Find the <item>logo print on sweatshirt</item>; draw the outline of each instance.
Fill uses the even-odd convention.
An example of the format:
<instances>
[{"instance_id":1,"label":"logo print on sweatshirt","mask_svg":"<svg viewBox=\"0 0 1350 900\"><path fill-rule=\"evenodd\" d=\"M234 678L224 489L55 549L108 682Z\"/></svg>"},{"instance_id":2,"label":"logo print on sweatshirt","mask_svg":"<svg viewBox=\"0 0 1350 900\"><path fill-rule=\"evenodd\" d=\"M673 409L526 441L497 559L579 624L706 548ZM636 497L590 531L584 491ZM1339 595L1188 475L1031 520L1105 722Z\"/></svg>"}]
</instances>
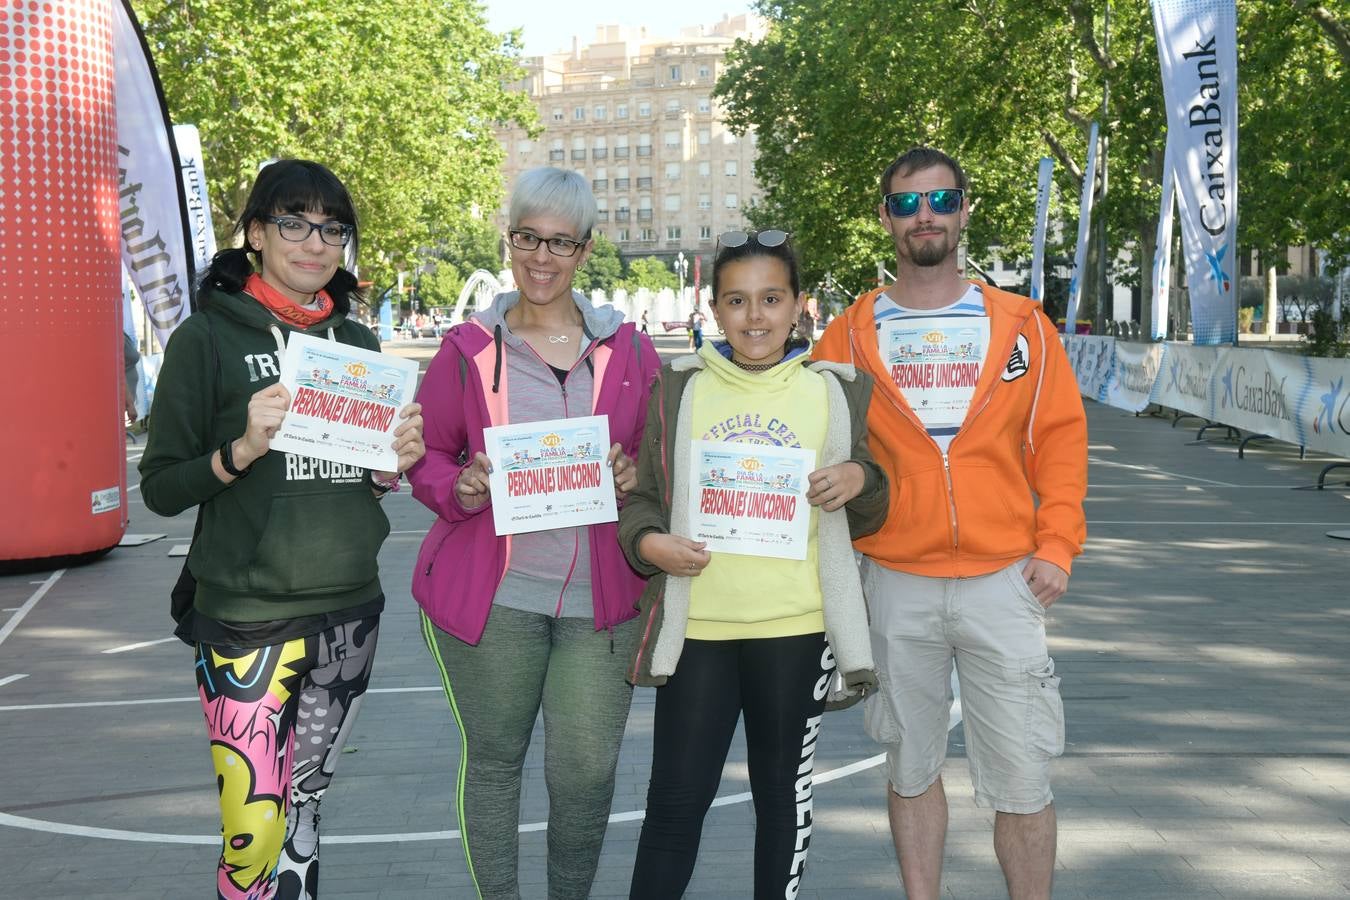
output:
<instances>
[{"instance_id":1,"label":"logo print on sweatshirt","mask_svg":"<svg viewBox=\"0 0 1350 900\"><path fill-rule=\"evenodd\" d=\"M1016 342L1004 371L1001 376L1002 380L1006 382L1015 381L1028 373L1029 367L1029 345L1025 336L1019 333L1017 337Z\"/></svg>"}]
</instances>

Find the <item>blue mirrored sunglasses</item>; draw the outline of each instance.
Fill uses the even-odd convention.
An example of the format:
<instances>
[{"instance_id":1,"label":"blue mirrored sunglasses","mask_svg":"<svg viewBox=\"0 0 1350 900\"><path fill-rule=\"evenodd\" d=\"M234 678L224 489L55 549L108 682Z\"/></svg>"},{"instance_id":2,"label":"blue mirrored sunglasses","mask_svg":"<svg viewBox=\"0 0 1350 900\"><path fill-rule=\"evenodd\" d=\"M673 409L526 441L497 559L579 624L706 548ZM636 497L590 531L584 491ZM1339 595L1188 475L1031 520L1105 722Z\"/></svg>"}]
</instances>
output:
<instances>
[{"instance_id":1,"label":"blue mirrored sunglasses","mask_svg":"<svg viewBox=\"0 0 1350 900\"><path fill-rule=\"evenodd\" d=\"M902 218L914 216L918 213L922 201L926 198L932 212L937 215L946 215L954 213L960 209L964 192L962 189L939 189L926 192L907 191L890 193L883 198L891 217Z\"/></svg>"}]
</instances>

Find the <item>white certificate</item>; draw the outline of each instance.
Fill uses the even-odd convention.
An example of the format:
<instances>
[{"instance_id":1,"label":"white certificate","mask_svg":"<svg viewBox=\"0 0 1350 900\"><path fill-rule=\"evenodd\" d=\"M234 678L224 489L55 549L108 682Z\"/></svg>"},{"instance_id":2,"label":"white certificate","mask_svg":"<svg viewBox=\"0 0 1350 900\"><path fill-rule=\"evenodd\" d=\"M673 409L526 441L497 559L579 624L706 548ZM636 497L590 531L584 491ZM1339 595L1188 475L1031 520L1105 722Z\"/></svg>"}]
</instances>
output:
<instances>
[{"instance_id":1,"label":"white certificate","mask_svg":"<svg viewBox=\"0 0 1350 900\"><path fill-rule=\"evenodd\" d=\"M900 392L926 428L958 427L963 423L987 354L989 341L989 319L983 315L909 318L883 321L878 338L881 357Z\"/></svg>"},{"instance_id":2,"label":"white certificate","mask_svg":"<svg viewBox=\"0 0 1350 900\"><path fill-rule=\"evenodd\" d=\"M276 436L271 440L269 448L374 470L392 472L397 470L397 454L392 450L393 433L399 424L398 411L414 400L418 366L414 361L299 333L291 334L282 363L280 381L291 393L291 406Z\"/></svg>"},{"instance_id":3,"label":"white certificate","mask_svg":"<svg viewBox=\"0 0 1350 900\"><path fill-rule=\"evenodd\" d=\"M807 557L810 507L805 496L809 487L807 475L814 470L815 451L747 443L697 440L692 441L693 476L690 480L689 501L692 540L707 542L708 551L802 560Z\"/></svg>"},{"instance_id":4,"label":"white certificate","mask_svg":"<svg viewBox=\"0 0 1350 900\"><path fill-rule=\"evenodd\" d=\"M617 521L617 508L612 471L605 461L610 445L607 416L590 416L484 428L486 453L493 465L489 480L495 531L498 536Z\"/></svg>"}]
</instances>

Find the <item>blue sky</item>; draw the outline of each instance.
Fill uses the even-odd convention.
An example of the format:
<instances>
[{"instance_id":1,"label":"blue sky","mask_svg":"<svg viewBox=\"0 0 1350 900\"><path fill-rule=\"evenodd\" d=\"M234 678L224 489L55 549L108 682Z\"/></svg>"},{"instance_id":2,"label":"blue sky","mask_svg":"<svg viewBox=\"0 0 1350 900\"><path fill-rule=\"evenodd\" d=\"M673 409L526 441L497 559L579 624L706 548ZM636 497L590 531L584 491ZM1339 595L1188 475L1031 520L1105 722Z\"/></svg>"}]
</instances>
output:
<instances>
[{"instance_id":1,"label":"blue sky","mask_svg":"<svg viewBox=\"0 0 1350 900\"><path fill-rule=\"evenodd\" d=\"M660 36L674 36L681 27L718 22L724 14L734 15L750 10L749 0L684 0L678 3L638 4L616 0L485 0L489 23L494 32L522 28L526 55L538 55L570 48L572 35L577 35L583 45L593 40L595 26L602 24L647 25L650 33Z\"/></svg>"}]
</instances>

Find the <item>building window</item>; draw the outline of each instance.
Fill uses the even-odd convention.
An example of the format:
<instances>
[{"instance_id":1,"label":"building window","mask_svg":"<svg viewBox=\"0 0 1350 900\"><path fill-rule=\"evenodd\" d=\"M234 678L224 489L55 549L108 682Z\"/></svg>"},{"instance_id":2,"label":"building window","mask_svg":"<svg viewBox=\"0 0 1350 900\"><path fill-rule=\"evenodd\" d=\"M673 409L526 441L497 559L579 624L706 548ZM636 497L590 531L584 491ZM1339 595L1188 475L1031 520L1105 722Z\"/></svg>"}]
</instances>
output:
<instances>
[{"instance_id":1,"label":"building window","mask_svg":"<svg viewBox=\"0 0 1350 900\"><path fill-rule=\"evenodd\" d=\"M670 80L674 82L679 82L681 79L681 67L677 65L669 66L669 72Z\"/></svg>"},{"instance_id":2,"label":"building window","mask_svg":"<svg viewBox=\"0 0 1350 900\"><path fill-rule=\"evenodd\" d=\"M641 118L649 118L651 115L651 103L648 101L639 101L638 106L638 116Z\"/></svg>"},{"instance_id":3,"label":"building window","mask_svg":"<svg viewBox=\"0 0 1350 900\"><path fill-rule=\"evenodd\" d=\"M711 198L710 194L704 193L698 194L698 208L701 210L707 210L711 208Z\"/></svg>"},{"instance_id":4,"label":"building window","mask_svg":"<svg viewBox=\"0 0 1350 900\"><path fill-rule=\"evenodd\" d=\"M585 111L584 107L578 106L574 108L573 117L575 121L585 121Z\"/></svg>"},{"instance_id":5,"label":"building window","mask_svg":"<svg viewBox=\"0 0 1350 900\"><path fill-rule=\"evenodd\" d=\"M616 106L616 119L627 119L629 116L628 106L625 102Z\"/></svg>"},{"instance_id":6,"label":"building window","mask_svg":"<svg viewBox=\"0 0 1350 900\"><path fill-rule=\"evenodd\" d=\"M726 209L734 209L738 208L739 203L737 194L733 193L727 193L724 198L724 204Z\"/></svg>"},{"instance_id":7,"label":"building window","mask_svg":"<svg viewBox=\"0 0 1350 900\"><path fill-rule=\"evenodd\" d=\"M704 177L709 177L711 169L711 161L703 160L698 162L698 175Z\"/></svg>"},{"instance_id":8,"label":"building window","mask_svg":"<svg viewBox=\"0 0 1350 900\"><path fill-rule=\"evenodd\" d=\"M533 148L533 142L528 139L524 139L517 142L517 153L523 156L530 154Z\"/></svg>"},{"instance_id":9,"label":"building window","mask_svg":"<svg viewBox=\"0 0 1350 900\"><path fill-rule=\"evenodd\" d=\"M712 240L712 227L709 225L701 225L700 227L699 236L700 240Z\"/></svg>"},{"instance_id":10,"label":"building window","mask_svg":"<svg viewBox=\"0 0 1350 900\"><path fill-rule=\"evenodd\" d=\"M680 196L677 194L667 194L663 200L663 209L668 212L678 212L680 208Z\"/></svg>"},{"instance_id":11,"label":"building window","mask_svg":"<svg viewBox=\"0 0 1350 900\"><path fill-rule=\"evenodd\" d=\"M727 160L724 164L724 174L728 177L735 177L738 173L738 162L735 160Z\"/></svg>"},{"instance_id":12,"label":"building window","mask_svg":"<svg viewBox=\"0 0 1350 900\"><path fill-rule=\"evenodd\" d=\"M681 238L681 226L666 226L666 239L669 241L675 241Z\"/></svg>"},{"instance_id":13,"label":"building window","mask_svg":"<svg viewBox=\"0 0 1350 900\"><path fill-rule=\"evenodd\" d=\"M705 79L711 77L711 68L706 64L702 64L698 66L697 72L700 79Z\"/></svg>"},{"instance_id":14,"label":"building window","mask_svg":"<svg viewBox=\"0 0 1350 900\"><path fill-rule=\"evenodd\" d=\"M656 233L653 228L645 227L640 230L640 236L639 240L645 242L652 242L656 241Z\"/></svg>"},{"instance_id":15,"label":"building window","mask_svg":"<svg viewBox=\"0 0 1350 900\"><path fill-rule=\"evenodd\" d=\"M664 144L667 149L678 149L680 146L680 134L676 131L668 131L664 133Z\"/></svg>"},{"instance_id":16,"label":"building window","mask_svg":"<svg viewBox=\"0 0 1350 900\"><path fill-rule=\"evenodd\" d=\"M564 120L564 111L562 107L552 107L552 120L556 122L560 122Z\"/></svg>"},{"instance_id":17,"label":"building window","mask_svg":"<svg viewBox=\"0 0 1350 900\"><path fill-rule=\"evenodd\" d=\"M699 129L698 134L698 144L701 146L706 146L710 144L710 129Z\"/></svg>"},{"instance_id":18,"label":"building window","mask_svg":"<svg viewBox=\"0 0 1350 900\"><path fill-rule=\"evenodd\" d=\"M665 178L668 180L678 180L681 176L681 164L677 162L665 163Z\"/></svg>"},{"instance_id":19,"label":"building window","mask_svg":"<svg viewBox=\"0 0 1350 900\"><path fill-rule=\"evenodd\" d=\"M630 240L629 228L620 228L617 232L617 240L620 242L626 242ZM626 219L626 211L624 211L625 217Z\"/></svg>"},{"instance_id":20,"label":"building window","mask_svg":"<svg viewBox=\"0 0 1350 900\"><path fill-rule=\"evenodd\" d=\"M711 113L711 101L709 97L700 97L697 102L697 111L700 113Z\"/></svg>"},{"instance_id":21,"label":"building window","mask_svg":"<svg viewBox=\"0 0 1350 900\"><path fill-rule=\"evenodd\" d=\"M667 100L665 109L667 113L674 112L678 113L681 108L680 99L672 98Z\"/></svg>"},{"instance_id":22,"label":"building window","mask_svg":"<svg viewBox=\"0 0 1350 900\"><path fill-rule=\"evenodd\" d=\"M561 161L565 158L564 143L561 138L556 138L551 141L549 156L549 161Z\"/></svg>"},{"instance_id":23,"label":"building window","mask_svg":"<svg viewBox=\"0 0 1350 900\"><path fill-rule=\"evenodd\" d=\"M596 121L602 121L606 119L607 115L607 111L606 107L602 105L594 106L593 116Z\"/></svg>"}]
</instances>

